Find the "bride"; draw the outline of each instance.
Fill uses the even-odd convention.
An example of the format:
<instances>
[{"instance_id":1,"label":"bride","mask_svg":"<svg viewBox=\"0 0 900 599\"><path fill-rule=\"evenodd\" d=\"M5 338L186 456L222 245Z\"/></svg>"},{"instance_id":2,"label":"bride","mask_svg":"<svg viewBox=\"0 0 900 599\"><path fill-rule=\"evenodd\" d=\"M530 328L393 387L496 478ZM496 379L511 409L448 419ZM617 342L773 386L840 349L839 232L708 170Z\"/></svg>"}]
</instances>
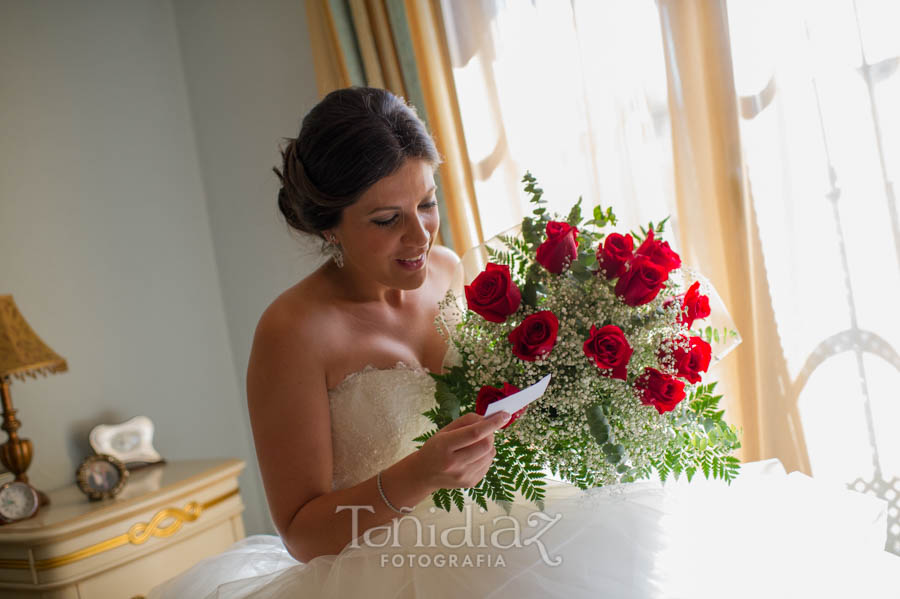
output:
<instances>
[{"instance_id":1,"label":"bride","mask_svg":"<svg viewBox=\"0 0 900 599\"><path fill-rule=\"evenodd\" d=\"M451 514L432 507L429 494L436 489L475 486L494 458L493 433L510 419L504 412L488 418L469 413L451 422L417 449L412 440L431 426L422 414L434 404L431 372L441 372L448 348L435 323L438 307L459 269L455 254L435 243L439 225L434 176L441 157L413 109L387 91L367 87L333 91L307 114L298 135L284 150L278 206L291 228L320 238L332 259L273 301L257 326L247 377L249 409L257 455L272 518L280 536L253 536L156 588L149 597L577 597L848 596L889 597L900 593L900 559L884 552L885 518L882 502L841 489L827 488L800 474L786 475L776 461L750 464L731 486L696 480L692 484L645 482L585 491L551 480L543 509L523 501L483 510L470 503Z\"/></svg>"}]
</instances>

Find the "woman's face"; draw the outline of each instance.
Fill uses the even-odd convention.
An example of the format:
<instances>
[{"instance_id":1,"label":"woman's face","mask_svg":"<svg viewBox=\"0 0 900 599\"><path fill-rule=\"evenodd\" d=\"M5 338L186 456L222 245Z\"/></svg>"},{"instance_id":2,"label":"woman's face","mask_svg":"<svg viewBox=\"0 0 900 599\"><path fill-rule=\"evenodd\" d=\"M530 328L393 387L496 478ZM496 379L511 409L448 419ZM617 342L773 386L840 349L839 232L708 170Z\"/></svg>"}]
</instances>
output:
<instances>
[{"instance_id":1,"label":"woman's face","mask_svg":"<svg viewBox=\"0 0 900 599\"><path fill-rule=\"evenodd\" d=\"M357 202L343 210L340 224L331 230L340 244L344 255L344 270L360 280L371 279L387 287L408 290L419 288L426 279L428 255L438 230L440 221L436 198L433 168L427 161L408 158L397 172L378 181L363 194Z\"/></svg>"}]
</instances>

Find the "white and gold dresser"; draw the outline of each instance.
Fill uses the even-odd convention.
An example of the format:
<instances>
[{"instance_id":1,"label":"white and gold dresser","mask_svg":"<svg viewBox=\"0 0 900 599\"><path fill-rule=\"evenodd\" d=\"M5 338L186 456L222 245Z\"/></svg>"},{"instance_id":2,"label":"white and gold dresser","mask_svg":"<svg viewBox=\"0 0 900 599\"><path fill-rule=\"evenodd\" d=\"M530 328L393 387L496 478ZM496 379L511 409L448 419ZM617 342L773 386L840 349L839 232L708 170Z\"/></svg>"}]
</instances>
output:
<instances>
[{"instance_id":1,"label":"white and gold dresser","mask_svg":"<svg viewBox=\"0 0 900 599\"><path fill-rule=\"evenodd\" d=\"M48 493L51 504L43 507L34 518L0 527L0 598L83 599L129 599L142 596L157 584L183 571L201 559L219 553L244 536L241 514L244 508L239 492L237 478L245 463L235 458L171 462L134 471L122 493L110 500L91 502L73 485Z\"/></svg>"}]
</instances>

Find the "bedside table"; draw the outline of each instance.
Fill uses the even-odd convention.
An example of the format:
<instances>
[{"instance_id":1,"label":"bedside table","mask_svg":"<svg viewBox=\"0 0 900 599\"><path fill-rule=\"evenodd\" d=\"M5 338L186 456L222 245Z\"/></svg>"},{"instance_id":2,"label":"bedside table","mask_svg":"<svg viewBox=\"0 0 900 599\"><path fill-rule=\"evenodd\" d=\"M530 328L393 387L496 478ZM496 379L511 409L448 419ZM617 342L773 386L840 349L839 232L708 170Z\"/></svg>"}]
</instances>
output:
<instances>
[{"instance_id":1,"label":"bedside table","mask_svg":"<svg viewBox=\"0 0 900 599\"><path fill-rule=\"evenodd\" d=\"M92 502L73 484L48 494L51 504L42 507L34 518L0 527L0 597L55 599L128 599L145 594L154 586L185 570L200 560L223 551L245 535L241 515L243 507L236 478L246 464L235 459L172 461L134 471L122 492L114 499Z\"/></svg>"}]
</instances>

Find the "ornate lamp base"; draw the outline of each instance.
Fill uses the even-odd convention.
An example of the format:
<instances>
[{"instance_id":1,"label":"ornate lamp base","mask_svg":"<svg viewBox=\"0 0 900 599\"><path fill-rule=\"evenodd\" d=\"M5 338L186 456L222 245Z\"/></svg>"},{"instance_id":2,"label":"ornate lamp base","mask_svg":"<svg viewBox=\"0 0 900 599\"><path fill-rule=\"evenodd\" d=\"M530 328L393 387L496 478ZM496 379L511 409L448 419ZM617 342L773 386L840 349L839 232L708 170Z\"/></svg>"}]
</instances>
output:
<instances>
[{"instance_id":1,"label":"ornate lamp base","mask_svg":"<svg viewBox=\"0 0 900 599\"><path fill-rule=\"evenodd\" d=\"M30 484L25 473L30 465L33 454L33 445L29 439L20 439L17 432L21 424L16 418L16 410L12 407L11 396L9 389L9 377L4 377L0 383L0 399L2 399L3 417L1 428L8 433L8 439L0 448L0 460L7 470L15 475L15 480ZM35 489L38 495L40 505L49 505L49 499L47 495L39 490Z\"/></svg>"}]
</instances>

